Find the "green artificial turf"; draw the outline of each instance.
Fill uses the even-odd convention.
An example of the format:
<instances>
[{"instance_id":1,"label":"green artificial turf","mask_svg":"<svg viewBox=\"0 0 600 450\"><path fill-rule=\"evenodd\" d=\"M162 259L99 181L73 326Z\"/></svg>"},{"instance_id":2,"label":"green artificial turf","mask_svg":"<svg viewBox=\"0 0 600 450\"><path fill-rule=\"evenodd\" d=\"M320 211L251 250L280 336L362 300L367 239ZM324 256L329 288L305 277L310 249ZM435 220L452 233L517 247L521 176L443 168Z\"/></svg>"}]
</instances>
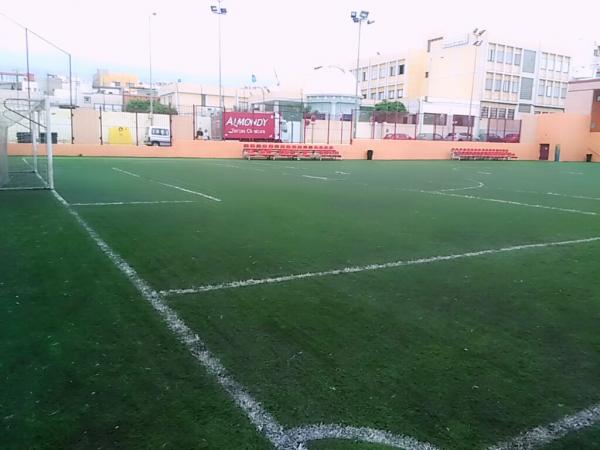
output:
<instances>
[{"instance_id":1,"label":"green artificial turf","mask_svg":"<svg viewBox=\"0 0 600 450\"><path fill-rule=\"evenodd\" d=\"M47 192L0 192L0 252L2 256L0 282L0 430L0 448L9 450L30 449L158 449L209 448L213 449L270 448L255 432L253 427L216 384L171 335L151 308L130 283L99 250L62 206Z\"/></svg>"},{"instance_id":2,"label":"green artificial turf","mask_svg":"<svg viewBox=\"0 0 600 450\"><path fill-rule=\"evenodd\" d=\"M600 242L567 246L540 248L459 260L172 297L167 300L238 380L286 427L325 423L372 427L429 442L444 449L483 448L600 402L600 280ZM57 191L70 203L190 200L195 203L74 207L108 244L133 266L154 289L166 290L506 247L600 236L600 166L592 164L457 162L263 162L173 159L57 158L55 167ZM27 298L32 305L19 317L11 305L7 335L11 369L1 366L18 388L1 404L34 420L9 419L11 442L32 448L49 432L62 447L156 448L163 441L170 448L268 448L243 416L168 332L144 300L50 195L43 193L0 193L0 216L16 238L4 244L16 260L0 290ZM597 431L594 427L555 442L550 448L596 448ZM310 449L380 449L375 445L330 440L310 444ZM66 405L86 406L89 392L107 392L97 412L72 412ZM219 203L156 183L167 183L222 199ZM51 352L68 344L68 353L50 365ZM39 372L43 366L55 367L53 377ZM169 386L156 403L156 386ZM41 386L28 395L25 387L35 383ZM139 178L120 173L115 168L138 174ZM24 362L17 355L35 354ZM22 334L25 323L34 333ZM115 422L129 423L114 430ZM431 194L444 189L448 195Z\"/></svg>"}]
</instances>

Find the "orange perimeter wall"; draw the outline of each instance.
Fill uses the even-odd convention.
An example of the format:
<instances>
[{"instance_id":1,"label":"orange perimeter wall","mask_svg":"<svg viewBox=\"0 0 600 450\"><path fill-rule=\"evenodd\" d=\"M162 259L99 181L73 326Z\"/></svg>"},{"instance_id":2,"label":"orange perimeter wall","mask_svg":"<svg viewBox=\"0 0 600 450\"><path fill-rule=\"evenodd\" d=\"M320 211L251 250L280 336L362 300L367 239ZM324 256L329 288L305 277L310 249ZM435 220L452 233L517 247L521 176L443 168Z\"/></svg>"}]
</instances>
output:
<instances>
[{"instance_id":1,"label":"orange perimeter wall","mask_svg":"<svg viewBox=\"0 0 600 450\"><path fill-rule=\"evenodd\" d=\"M561 161L585 161L585 154L592 153L594 161L600 162L600 133L590 133L590 116L573 114L550 114L526 117L523 126L522 144L431 141L356 140L350 145L335 145L345 160L366 159L367 150L373 150L375 160L442 160L451 158L451 150L455 148L508 149L517 155L519 160L539 160L539 144L550 144L550 160L554 160L554 152L557 144L561 146ZM54 146L56 156L147 157L236 158L242 158L243 144L236 141L200 141L176 139L172 147L158 147L115 145L58 144ZM31 144L9 144L9 155L27 155L31 153ZM189 132L184 122L175 124L184 131Z\"/></svg>"}]
</instances>

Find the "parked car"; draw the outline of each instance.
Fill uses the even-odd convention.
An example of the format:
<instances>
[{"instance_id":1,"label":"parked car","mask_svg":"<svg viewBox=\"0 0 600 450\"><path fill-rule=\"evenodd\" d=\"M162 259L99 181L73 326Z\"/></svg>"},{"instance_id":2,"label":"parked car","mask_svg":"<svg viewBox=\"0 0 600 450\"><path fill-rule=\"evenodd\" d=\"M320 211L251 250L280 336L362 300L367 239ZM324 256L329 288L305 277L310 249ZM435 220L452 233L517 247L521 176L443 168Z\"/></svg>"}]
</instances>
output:
<instances>
[{"instance_id":1,"label":"parked car","mask_svg":"<svg viewBox=\"0 0 600 450\"><path fill-rule=\"evenodd\" d=\"M419 133L416 139L419 140L444 140L443 136L441 134L435 133Z\"/></svg>"},{"instance_id":2,"label":"parked car","mask_svg":"<svg viewBox=\"0 0 600 450\"><path fill-rule=\"evenodd\" d=\"M472 135L468 133L461 132L459 133L450 133L446 136L445 140L452 141L472 141L473 139Z\"/></svg>"},{"instance_id":3,"label":"parked car","mask_svg":"<svg viewBox=\"0 0 600 450\"><path fill-rule=\"evenodd\" d=\"M520 134L514 133L509 133L511 134L506 134L504 141L504 142L509 143L519 143L520 141Z\"/></svg>"},{"instance_id":4,"label":"parked car","mask_svg":"<svg viewBox=\"0 0 600 450\"><path fill-rule=\"evenodd\" d=\"M483 142L504 142L504 139L496 134L492 133L487 134L483 133L479 135L479 140Z\"/></svg>"},{"instance_id":5,"label":"parked car","mask_svg":"<svg viewBox=\"0 0 600 450\"><path fill-rule=\"evenodd\" d=\"M384 139L389 140L411 140L414 139L410 136L406 134L402 133L393 133L391 134L389 133L384 136Z\"/></svg>"},{"instance_id":6,"label":"parked car","mask_svg":"<svg viewBox=\"0 0 600 450\"><path fill-rule=\"evenodd\" d=\"M147 127L144 138L144 143L149 146L171 146L171 136L169 128L157 127Z\"/></svg>"}]
</instances>

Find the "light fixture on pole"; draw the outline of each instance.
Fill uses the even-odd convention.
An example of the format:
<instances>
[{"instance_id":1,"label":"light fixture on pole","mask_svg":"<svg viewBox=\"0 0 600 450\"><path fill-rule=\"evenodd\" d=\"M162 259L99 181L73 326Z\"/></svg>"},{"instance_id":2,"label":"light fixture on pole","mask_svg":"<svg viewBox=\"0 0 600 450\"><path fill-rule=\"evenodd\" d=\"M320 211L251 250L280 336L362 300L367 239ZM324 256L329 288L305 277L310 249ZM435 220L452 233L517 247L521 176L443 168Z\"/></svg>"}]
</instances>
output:
<instances>
[{"instance_id":1,"label":"light fixture on pole","mask_svg":"<svg viewBox=\"0 0 600 450\"><path fill-rule=\"evenodd\" d=\"M358 24L358 36L357 51L356 74L355 72L356 79L355 88L356 110L357 115L356 120L358 123L358 117L360 110L359 83L360 59L361 44L362 30L362 25L364 21L368 25L374 24L374 21L368 19L369 15L368 11L363 10L359 12L355 11L351 11L351 18L354 23ZM356 131L357 127L355 126L354 130Z\"/></svg>"},{"instance_id":2,"label":"light fixture on pole","mask_svg":"<svg viewBox=\"0 0 600 450\"><path fill-rule=\"evenodd\" d=\"M487 30L480 30L476 27L471 34L474 40L473 40L472 44L475 48L475 54L473 71L472 80L468 119L470 140L474 140L473 131L475 121L472 117L472 111L474 92L476 75L477 71L477 60L479 47L484 43L483 36Z\"/></svg>"},{"instance_id":3,"label":"light fixture on pole","mask_svg":"<svg viewBox=\"0 0 600 450\"><path fill-rule=\"evenodd\" d=\"M149 52L149 66L150 88L150 125L153 125L154 100L153 89L153 83L152 60L152 17L158 14L154 12L148 16L148 30L149 34L148 38L149 38L148 42Z\"/></svg>"},{"instance_id":4,"label":"light fixture on pole","mask_svg":"<svg viewBox=\"0 0 600 450\"><path fill-rule=\"evenodd\" d=\"M212 5L210 11L218 16L218 33L219 73L219 105L222 112L224 109L224 103L222 81L222 48L221 25L221 16L226 15L227 13L227 9L221 6L222 0L218 0L218 6Z\"/></svg>"}]
</instances>

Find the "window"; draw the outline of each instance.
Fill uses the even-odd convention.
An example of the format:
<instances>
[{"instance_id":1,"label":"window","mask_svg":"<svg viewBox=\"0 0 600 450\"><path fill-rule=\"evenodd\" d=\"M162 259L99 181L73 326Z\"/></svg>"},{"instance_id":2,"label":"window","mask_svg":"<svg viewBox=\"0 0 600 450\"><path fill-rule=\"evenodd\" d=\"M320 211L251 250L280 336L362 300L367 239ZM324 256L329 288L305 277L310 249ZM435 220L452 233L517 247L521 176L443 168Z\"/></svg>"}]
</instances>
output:
<instances>
[{"instance_id":1,"label":"window","mask_svg":"<svg viewBox=\"0 0 600 450\"><path fill-rule=\"evenodd\" d=\"M367 93L363 93L362 96L363 99L367 99Z\"/></svg>"},{"instance_id":2,"label":"window","mask_svg":"<svg viewBox=\"0 0 600 450\"><path fill-rule=\"evenodd\" d=\"M396 67L392 65L392 66L389 67L389 75L390 77L394 77L395 75L395 71Z\"/></svg>"},{"instance_id":3,"label":"window","mask_svg":"<svg viewBox=\"0 0 600 450\"><path fill-rule=\"evenodd\" d=\"M406 65L402 64L398 66L398 75L403 75L405 72L405 66Z\"/></svg>"},{"instance_id":4,"label":"window","mask_svg":"<svg viewBox=\"0 0 600 450\"><path fill-rule=\"evenodd\" d=\"M371 80L376 80L377 78L377 70L376 68L372 68L371 71Z\"/></svg>"},{"instance_id":5,"label":"window","mask_svg":"<svg viewBox=\"0 0 600 450\"><path fill-rule=\"evenodd\" d=\"M398 88L397 94L397 98L399 98L399 99L404 97L404 95L403 88L399 89Z\"/></svg>"},{"instance_id":6,"label":"window","mask_svg":"<svg viewBox=\"0 0 600 450\"><path fill-rule=\"evenodd\" d=\"M383 100L384 98L384 92L382 91L381 90L378 94L378 100Z\"/></svg>"},{"instance_id":7,"label":"window","mask_svg":"<svg viewBox=\"0 0 600 450\"><path fill-rule=\"evenodd\" d=\"M375 100L376 98L376 93L374 92L372 92L370 96L371 100Z\"/></svg>"},{"instance_id":8,"label":"window","mask_svg":"<svg viewBox=\"0 0 600 450\"><path fill-rule=\"evenodd\" d=\"M489 73L488 73L486 77L485 88L485 90L491 91L493 87L493 75Z\"/></svg>"},{"instance_id":9,"label":"window","mask_svg":"<svg viewBox=\"0 0 600 450\"><path fill-rule=\"evenodd\" d=\"M542 53L541 58L540 65L540 69L544 70L547 69L548 63L548 54L546 53Z\"/></svg>"},{"instance_id":10,"label":"window","mask_svg":"<svg viewBox=\"0 0 600 450\"><path fill-rule=\"evenodd\" d=\"M518 93L519 91L519 79L520 78L517 77L513 78L512 87L512 93Z\"/></svg>"},{"instance_id":11,"label":"window","mask_svg":"<svg viewBox=\"0 0 600 450\"><path fill-rule=\"evenodd\" d=\"M367 81L367 73L368 72L364 71L362 73L362 80L363 82Z\"/></svg>"},{"instance_id":12,"label":"window","mask_svg":"<svg viewBox=\"0 0 600 450\"><path fill-rule=\"evenodd\" d=\"M499 92L501 91L502 85L502 81L501 77L497 76L495 80L494 91Z\"/></svg>"},{"instance_id":13,"label":"window","mask_svg":"<svg viewBox=\"0 0 600 450\"><path fill-rule=\"evenodd\" d=\"M491 108L490 111L490 118L492 119L496 119L498 116L498 109L496 108Z\"/></svg>"},{"instance_id":14,"label":"window","mask_svg":"<svg viewBox=\"0 0 600 450\"><path fill-rule=\"evenodd\" d=\"M513 54L513 49L511 48L507 48L506 54L505 57L505 62L508 64L512 64L513 62L514 55Z\"/></svg>"},{"instance_id":15,"label":"window","mask_svg":"<svg viewBox=\"0 0 600 450\"><path fill-rule=\"evenodd\" d=\"M550 55L549 58L548 69L554 71L556 66L556 59L555 55Z\"/></svg>"},{"instance_id":16,"label":"window","mask_svg":"<svg viewBox=\"0 0 600 450\"><path fill-rule=\"evenodd\" d=\"M83 102L87 104L90 104L91 102L91 96L84 96L83 98Z\"/></svg>"},{"instance_id":17,"label":"window","mask_svg":"<svg viewBox=\"0 0 600 450\"><path fill-rule=\"evenodd\" d=\"M561 99L565 99L567 95L567 85L565 84L563 84L561 88Z\"/></svg>"},{"instance_id":18,"label":"window","mask_svg":"<svg viewBox=\"0 0 600 450\"><path fill-rule=\"evenodd\" d=\"M489 116L489 108L490 107L485 106L481 107L480 117L483 118L488 118Z\"/></svg>"},{"instance_id":19,"label":"window","mask_svg":"<svg viewBox=\"0 0 600 450\"><path fill-rule=\"evenodd\" d=\"M507 119L510 120L514 120L515 116L515 110L513 109L508 109L507 112Z\"/></svg>"},{"instance_id":20,"label":"window","mask_svg":"<svg viewBox=\"0 0 600 450\"><path fill-rule=\"evenodd\" d=\"M545 92L546 85L546 81L544 80L540 80L538 87L538 96L544 96Z\"/></svg>"},{"instance_id":21,"label":"window","mask_svg":"<svg viewBox=\"0 0 600 450\"><path fill-rule=\"evenodd\" d=\"M379 70L379 78L385 78L386 76L387 71L385 66L381 66Z\"/></svg>"},{"instance_id":22,"label":"window","mask_svg":"<svg viewBox=\"0 0 600 450\"><path fill-rule=\"evenodd\" d=\"M531 105L523 104L518 106L518 111L521 113L531 113Z\"/></svg>"},{"instance_id":23,"label":"window","mask_svg":"<svg viewBox=\"0 0 600 450\"><path fill-rule=\"evenodd\" d=\"M522 77L521 80L520 99L525 100L532 100L533 90L533 79L531 78Z\"/></svg>"},{"instance_id":24,"label":"window","mask_svg":"<svg viewBox=\"0 0 600 450\"><path fill-rule=\"evenodd\" d=\"M557 56L556 59L556 70L560 72L563 72L563 57L561 56Z\"/></svg>"},{"instance_id":25,"label":"window","mask_svg":"<svg viewBox=\"0 0 600 450\"><path fill-rule=\"evenodd\" d=\"M506 117L506 115L507 111L506 108L499 108L498 111L498 118L503 119L507 118Z\"/></svg>"},{"instance_id":26,"label":"window","mask_svg":"<svg viewBox=\"0 0 600 450\"><path fill-rule=\"evenodd\" d=\"M519 66L521 65L521 52L519 51L515 51L514 60L514 65Z\"/></svg>"},{"instance_id":27,"label":"window","mask_svg":"<svg viewBox=\"0 0 600 450\"><path fill-rule=\"evenodd\" d=\"M509 79L505 79L503 82L503 92L508 93L510 90L510 81Z\"/></svg>"},{"instance_id":28,"label":"window","mask_svg":"<svg viewBox=\"0 0 600 450\"><path fill-rule=\"evenodd\" d=\"M504 47L499 47L497 52L496 59L497 62L502 63L504 62L504 56L505 52L504 51Z\"/></svg>"},{"instance_id":29,"label":"window","mask_svg":"<svg viewBox=\"0 0 600 450\"><path fill-rule=\"evenodd\" d=\"M494 62L495 60L495 56L496 48L495 44L491 44L489 45L488 56L488 61L490 62Z\"/></svg>"},{"instance_id":30,"label":"window","mask_svg":"<svg viewBox=\"0 0 600 450\"><path fill-rule=\"evenodd\" d=\"M114 82L114 86L116 87L120 87L121 85L121 83L119 82Z\"/></svg>"},{"instance_id":31,"label":"window","mask_svg":"<svg viewBox=\"0 0 600 450\"><path fill-rule=\"evenodd\" d=\"M560 97L561 87L559 83L554 83L554 89L553 94L554 92L554 98L558 98Z\"/></svg>"},{"instance_id":32,"label":"window","mask_svg":"<svg viewBox=\"0 0 600 450\"><path fill-rule=\"evenodd\" d=\"M425 72L425 78L429 78L429 72L427 72L429 71Z\"/></svg>"},{"instance_id":33,"label":"window","mask_svg":"<svg viewBox=\"0 0 600 450\"><path fill-rule=\"evenodd\" d=\"M394 99L395 95L395 90L391 89L390 89L388 93L388 99Z\"/></svg>"},{"instance_id":34,"label":"window","mask_svg":"<svg viewBox=\"0 0 600 450\"><path fill-rule=\"evenodd\" d=\"M552 83L550 82L548 82L546 88L546 97L551 97L552 95Z\"/></svg>"},{"instance_id":35,"label":"window","mask_svg":"<svg viewBox=\"0 0 600 450\"><path fill-rule=\"evenodd\" d=\"M569 57L565 57L563 67L563 71L564 73L568 73L570 70L570 59Z\"/></svg>"},{"instance_id":36,"label":"window","mask_svg":"<svg viewBox=\"0 0 600 450\"><path fill-rule=\"evenodd\" d=\"M536 52L531 50L524 50L523 56L523 60L522 71L528 73L533 73L535 72L536 60Z\"/></svg>"}]
</instances>

